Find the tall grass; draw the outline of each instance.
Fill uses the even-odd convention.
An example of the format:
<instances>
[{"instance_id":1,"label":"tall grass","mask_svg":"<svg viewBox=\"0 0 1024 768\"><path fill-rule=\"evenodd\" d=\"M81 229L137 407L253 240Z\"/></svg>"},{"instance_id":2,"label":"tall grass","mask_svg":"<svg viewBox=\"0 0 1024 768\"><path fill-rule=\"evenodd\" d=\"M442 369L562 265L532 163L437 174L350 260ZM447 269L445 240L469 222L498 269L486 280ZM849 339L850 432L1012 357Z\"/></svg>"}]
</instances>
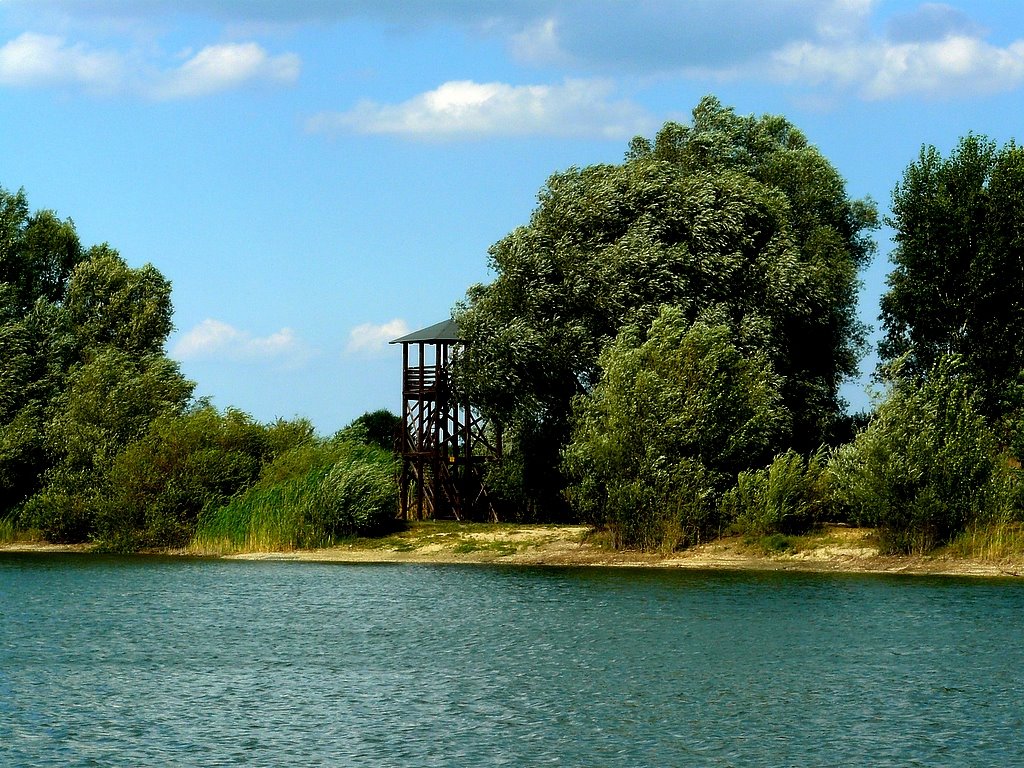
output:
<instances>
[{"instance_id":1,"label":"tall grass","mask_svg":"<svg viewBox=\"0 0 1024 768\"><path fill-rule=\"evenodd\" d=\"M17 530L12 519L8 518L0 518L0 544L8 544L17 541Z\"/></svg>"},{"instance_id":2,"label":"tall grass","mask_svg":"<svg viewBox=\"0 0 1024 768\"><path fill-rule=\"evenodd\" d=\"M996 561L1021 557L1024 553L1024 524L1016 521L1002 521L986 524L976 524L970 526L950 543L946 550L951 556Z\"/></svg>"},{"instance_id":3,"label":"tall grass","mask_svg":"<svg viewBox=\"0 0 1024 768\"><path fill-rule=\"evenodd\" d=\"M223 506L209 508L201 515L197 531L189 547L194 552L216 554L244 551L265 551L328 546L341 538L379 531L395 518L398 500L394 454L375 447L341 442L333 442L316 446L307 446L287 452L267 467L258 483Z\"/></svg>"}]
</instances>

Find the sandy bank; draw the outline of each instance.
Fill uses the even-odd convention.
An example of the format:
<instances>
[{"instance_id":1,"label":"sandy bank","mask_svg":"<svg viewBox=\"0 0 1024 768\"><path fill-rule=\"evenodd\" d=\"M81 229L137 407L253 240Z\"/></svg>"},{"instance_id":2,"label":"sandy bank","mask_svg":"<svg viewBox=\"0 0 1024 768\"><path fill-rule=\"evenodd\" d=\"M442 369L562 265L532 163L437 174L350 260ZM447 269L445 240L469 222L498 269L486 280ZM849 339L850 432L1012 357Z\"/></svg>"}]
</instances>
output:
<instances>
[{"instance_id":1,"label":"sandy bank","mask_svg":"<svg viewBox=\"0 0 1024 768\"><path fill-rule=\"evenodd\" d=\"M325 549L242 553L223 556L228 559L323 562L376 563L481 564L634 567L936 575L1018 578L1024 576L1024 558L998 561L958 558L941 554L922 556L880 556L870 530L835 526L799 540L797 551L767 554L754 551L738 538L728 538L668 555L612 550L597 542L586 525L479 525L444 522L415 523L409 530L381 539L366 539ZM42 543L0 544L0 552L89 552L90 545L58 545ZM193 552L175 551L160 554L205 554Z\"/></svg>"},{"instance_id":2,"label":"sandy bank","mask_svg":"<svg viewBox=\"0 0 1024 768\"><path fill-rule=\"evenodd\" d=\"M828 529L802 543L798 551L768 555L751 551L739 538L724 539L669 555L611 550L588 541L589 528L585 526L486 526L477 531L471 525L432 531L429 526L367 546L362 543L322 549L285 552L248 553L228 556L236 559L371 563L480 563L528 565L637 567L940 575L1018 578L1024 575L1024 561L990 561L942 556L880 556L870 530L838 527Z\"/></svg>"}]
</instances>

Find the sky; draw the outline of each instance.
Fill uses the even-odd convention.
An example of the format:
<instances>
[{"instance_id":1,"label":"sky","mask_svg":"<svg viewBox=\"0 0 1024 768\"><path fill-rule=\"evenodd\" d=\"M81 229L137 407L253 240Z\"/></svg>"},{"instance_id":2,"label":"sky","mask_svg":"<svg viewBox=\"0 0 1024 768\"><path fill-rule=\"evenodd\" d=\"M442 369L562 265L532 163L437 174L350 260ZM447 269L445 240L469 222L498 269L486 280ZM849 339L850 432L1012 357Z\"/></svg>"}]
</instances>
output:
<instances>
[{"instance_id":1,"label":"sky","mask_svg":"<svg viewBox=\"0 0 1024 768\"><path fill-rule=\"evenodd\" d=\"M685 122L702 96L712 94L741 114L785 114L839 169L853 198L871 197L886 214L893 188L926 143L947 153L970 131L1003 143L1022 136L1018 124L1024 112L1024 4L1014 0L979 0L932 3L871 0L327 0L0 0L0 187L25 190L30 206L73 219L84 245L110 243L133 267L152 262L172 283L175 327L166 349L215 406L243 409L261 421L305 416L328 435L369 409L400 411L400 350L386 341L447 318L470 284L490 281L487 248L528 219L546 178L569 167L621 162L633 135L653 136L666 120ZM863 275L860 317L878 330L878 299L885 289L891 231L881 228L875 261ZM865 375L842 389L853 410L867 406L866 382L876 360L870 354L861 365Z\"/></svg>"}]
</instances>

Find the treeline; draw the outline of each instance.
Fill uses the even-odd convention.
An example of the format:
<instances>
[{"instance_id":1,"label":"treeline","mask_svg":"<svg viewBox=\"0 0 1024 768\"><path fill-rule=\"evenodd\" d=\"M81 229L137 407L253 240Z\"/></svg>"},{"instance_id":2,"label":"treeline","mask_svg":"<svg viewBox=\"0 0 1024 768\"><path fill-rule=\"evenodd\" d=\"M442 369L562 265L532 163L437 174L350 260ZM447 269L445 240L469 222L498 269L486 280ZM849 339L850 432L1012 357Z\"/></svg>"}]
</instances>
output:
<instances>
[{"instance_id":1,"label":"treeline","mask_svg":"<svg viewBox=\"0 0 1024 768\"><path fill-rule=\"evenodd\" d=\"M873 201L849 199L842 176L796 127L780 116L742 117L709 96L695 108L691 126L667 123L653 140L634 138L622 163L568 169L549 178L530 221L495 244L489 253L495 281L471 287L454 314L468 343L455 358L454 385L504 431L505 457L490 466L487 490L505 520L581 520L609 530L617 546L672 551L734 530L761 537L800 533L828 521L873 526L889 551L925 551L965 536L1013 535L1024 547L1024 333L1024 149L970 135L947 157L925 147L895 187L888 223L895 233L893 267L881 308L880 396L870 413L849 416L838 391L866 350L867 328L856 319L859 275L874 254L879 216ZM116 550L186 546L209 550L319 546L348 535L382 530L397 512L396 417L386 412L368 413L333 437L323 438L304 420L260 424L235 409L222 412L194 398L192 385L162 350L171 327L170 283L153 267L130 268L110 246L81 247L72 223L46 211L30 213L23 193L0 192L0 536L39 535L53 541L94 541Z\"/></svg>"},{"instance_id":2,"label":"treeline","mask_svg":"<svg viewBox=\"0 0 1024 768\"><path fill-rule=\"evenodd\" d=\"M318 437L309 421L300 420L261 424L235 409L221 412L193 396L194 386L162 351L173 322L169 282L151 265L133 269L107 244L83 249L72 222L47 211L30 212L24 193L0 192L0 535L37 535L54 542L93 541L115 551L185 546L199 537L205 547L318 546L345 534L375 531L392 519L397 501L393 439L396 417L386 412L368 413L330 439Z\"/></svg>"},{"instance_id":3,"label":"treeline","mask_svg":"<svg viewBox=\"0 0 1024 768\"><path fill-rule=\"evenodd\" d=\"M554 513L608 527L619 546L671 550L735 529L758 535L800 532L827 520L875 526L889 551L926 551L978 527L1014 526L1024 514L1019 467L1024 445L1024 333L1024 149L969 135L947 159L929 147L910 165L893 195L894 267L881 310L885 335L877 378L885 394L872 413L849 417L838 390L866 349L866 328L855 319L859 274L872 257L879 216L871 200L851 200L837 171L784 117L741 117L709 96L694 109L692 126L667 123L654 140L634 139L622 164L575 168L550 177L529 220L490 249L493 283L472 287L455 315L469 344L457 362L456 381L468 397L504 428L508 458L491 475L509 513L540 519Z\"/></svg>"}]
</instances>

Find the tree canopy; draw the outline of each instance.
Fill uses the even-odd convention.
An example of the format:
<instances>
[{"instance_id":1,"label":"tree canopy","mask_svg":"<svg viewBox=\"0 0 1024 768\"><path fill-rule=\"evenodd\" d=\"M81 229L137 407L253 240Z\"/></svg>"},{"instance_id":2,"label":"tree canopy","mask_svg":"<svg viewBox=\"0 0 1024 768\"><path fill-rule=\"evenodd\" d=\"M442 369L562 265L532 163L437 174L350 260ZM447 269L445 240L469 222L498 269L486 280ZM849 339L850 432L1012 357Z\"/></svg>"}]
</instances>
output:
<instances>
[{"instance_id":1,"label":"tree canopy","mask_svg":"<svg viewBox=\"0 0 1024 768\"><path fill-rule=\"evenodd\" d=\"M709 313L730 329L738 350L762 352L781 381L782 402L790 415L791 430L780 442L816 447L843 408L837 391L844 378L855 373L866 330L855 317L857 272L870 259L876 214L871 202L848 199L841 176L803 134L781 116L743 117L708 96L694 109L692 126L667 123L653 140L634 138L623 164L573 168L550 177L529 220L490 248L494 282L472 287L455 314L469 347L457 364L457 382L485 412L505 424L524 457L524 483L555 490L562 480L550 472L570 434L570 404L574 396L590 393L601 378L600 354L626 325L646 330L665 304L677 308L688 323Z\"/></svg>"},{"instance_id":2,"label":"tree canopy","mask_svg":"<svg viewBox=\"0 0 1024 768\"><path fill-rule=\"evenodd\" d=\"M901 375L921 379L929 373L944 355L959 354L980 395L982 411L991 418L1005 415L1007 389L1024 367L1024 261L1024 149L1011 143L1001 148L987 138L968 134L945 159L935 147L923 147L918 158L906 170L893 195L893 214L889 223L894 227L896 247L890 257L894 265L881 306L885 335L879 350L885 363L902 358Z\"/></svg>"},{"instance_id":3,"label":"tree canopy","mask_svg":"<svg viewBox=\"0 0 1024 768\"><path fill-rule=\"evenodd\" d=\"M192 384L183 378L176 364L163 355L164 342L171 329L170 283L151 265L133 269L107 244L83 249L72 222L47 211L30 213L24 192L10 193L0 188L0 485L0 517L17 509L45 486L58 496L72 488L93 484L92 471L106 466L129 441L138 438L158 414L181 412L191 397ZM52 532L55 537L81 537L87 525L72 514Z\"/></svg>"}]
</instances>

